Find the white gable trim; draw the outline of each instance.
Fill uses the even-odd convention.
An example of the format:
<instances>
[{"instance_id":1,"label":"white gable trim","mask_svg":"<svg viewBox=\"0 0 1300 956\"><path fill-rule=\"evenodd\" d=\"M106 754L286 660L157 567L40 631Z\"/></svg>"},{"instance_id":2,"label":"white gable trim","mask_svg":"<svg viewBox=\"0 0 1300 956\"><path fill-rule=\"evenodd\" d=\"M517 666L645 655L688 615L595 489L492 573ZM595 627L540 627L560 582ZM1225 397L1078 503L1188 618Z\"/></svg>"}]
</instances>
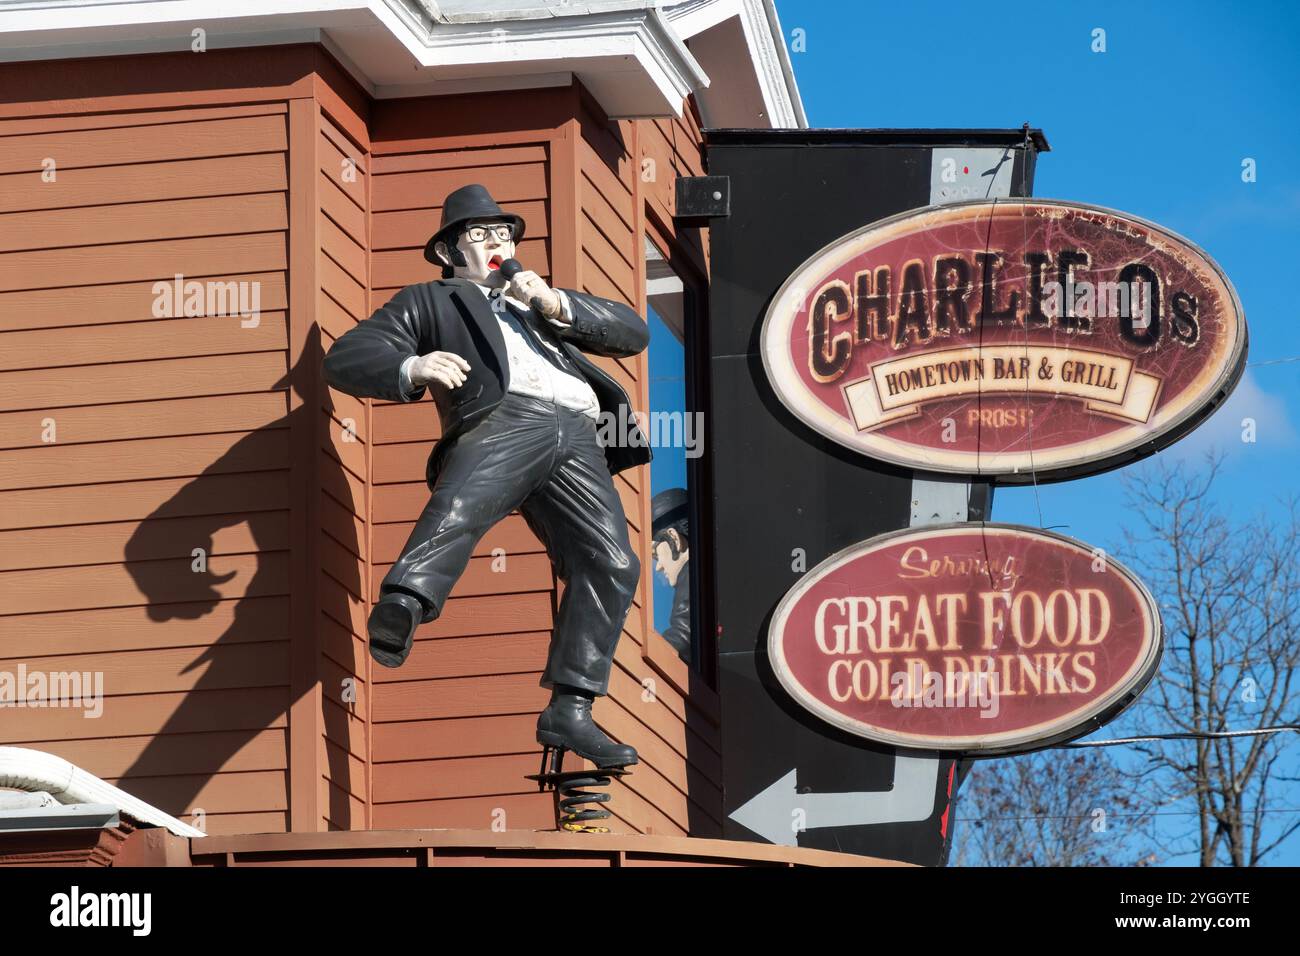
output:
<instances>
[{"instance_id":1,"label":"white gable trim","mask_svg":"<svg viewBox=\"0 0 1300 956\"><path fill-rule=\"evenodd\" d=\"M716 26L743 36L744 49L735 41L720 59L722 87L713 94L721 102L733 85L759 86L762 102L749 125L802 125L802 113L770 0L690 0L665 6L655 0L574 0L560 3L537 0L490 4L483 8L423 0L0 0L0 62L190 51L192 29L203 28L207 49L318 41L329 49L368 91L380 98L555 85L578 76L610 116L631 118L680 115L683 98L710 88L710 77L684 41Z\"/></svg>"}]
</instances>

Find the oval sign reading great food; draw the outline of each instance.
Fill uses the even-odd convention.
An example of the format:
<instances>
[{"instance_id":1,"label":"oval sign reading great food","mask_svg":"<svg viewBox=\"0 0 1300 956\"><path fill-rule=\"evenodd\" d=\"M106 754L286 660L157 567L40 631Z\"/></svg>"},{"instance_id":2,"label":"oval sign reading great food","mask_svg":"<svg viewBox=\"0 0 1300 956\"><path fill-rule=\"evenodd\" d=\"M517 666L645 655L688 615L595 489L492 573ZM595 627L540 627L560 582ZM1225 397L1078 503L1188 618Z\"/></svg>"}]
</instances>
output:
<instances>
[{"instance_id":1,"label":"oval sign reading great food","mask_svg":"<svg viewBox=\"0 0 1300 956\"><path fill-rule=\"evenodd\" d=\"M991 754L1033 749L1088 733L1110 720L1137 698L1158 665L1162 644L1159 612L1149 592L1133 574L1103 554L1065 536L1011 525L969 523L910 529L880 536L837 553L806 574L778 605L769 628L768 655L778 680L798 703L833 726L872 740L905 748Z\"/></svg>"},{"instance_id":2,"label":"oval sign reading great food","mask_svg":"<svg viewBox=\"0 0 1300 956\"><path fill-rule=\"evenodd\" d=\"M1230 394L1244 367L1247 333L1237 295L1218 265L1188 241L1154 224L1115 211L1047 200L1013 199L930 207L883 220L836 240L802 265L777 292L763 323L761 352L769 379L782 402L809 427L846 446L879 459L929 471L995 476L1011 482L1065 478L1100 471L1150 453L1190 430Z\"/></svg>"}]
</instances>

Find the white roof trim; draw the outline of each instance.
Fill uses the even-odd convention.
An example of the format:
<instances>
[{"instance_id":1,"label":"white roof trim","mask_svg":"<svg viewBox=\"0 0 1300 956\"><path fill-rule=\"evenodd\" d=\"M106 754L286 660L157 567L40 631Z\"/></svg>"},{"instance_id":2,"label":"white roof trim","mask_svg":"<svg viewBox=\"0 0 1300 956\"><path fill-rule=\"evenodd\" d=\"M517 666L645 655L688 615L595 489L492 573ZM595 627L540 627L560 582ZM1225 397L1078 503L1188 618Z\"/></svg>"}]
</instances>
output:
<instances>
[{"instance_id":1,"label":"white roof trim","mask_svg":"<svg viewBox=\"0 0 1300 956\"><path fill-rule=\"evenodd\" d=\"M51 807L0 810L0 833L37 832L72 829L105 829L120 826L121 815L116 807L110 804L79 804L66 806L57 804Z\"/></svg>"},{"instance_id":2,"label":"white roof trim","mask_svg":"<svg viewBox=\"0 0 1300 956\"><path fill-rule=\"evenodd\" d=\"M45 791L62 805L90 804L97 805L107 804L139 821L165 828L179 836L197 838L207 836L204 832L162 811L55 755L27 748L1 746L0 751L0 787L32 792Z\"/></svg>"},{"instance_id":3,"label":"white roof trim","mask_svg":"<svg viewBox=\"0 0 1300 956\"><path fill-rule=\"evenodd\" d=\"M644 0L560 4L550 15L521 16L520 10L486 10L480 22L448 22L431 0L131 0L107 3L83 0L0 0L0 60L19 61L190 50L192 29L203 28L208 49L307 41L324 43L378 97L460 92L469 89L505 89L554 84L558 75L577 75L611 116L622 117L680 116L683 98L709 84L709 78L656 5Z\"/></svg>"},{"instance_id":4,"label":"white roof trim","mask_svg":"<svg viewBox=\"0 0 1300 956\"><path fill-rule=\"evenodd\" d=\"M425 49L413 51L425 66L473 68L477 74L499 72L523 61L546 64L578 74L596 94L602 79L597 69L584 69L583 65L594 60L636 62L655 85L674 115L680 115L681 103L693 90L709 86L709 78L678 36L657 10L561 17L544 20L500 20L489 23L443 25L433 30L425 42ZM633 115L615 110L614 116Z\"/></svg>"},{"instance_id":5,"label":"white roof trim","mask_svg":"<svg viewBox=\"0 0 1300 956\"><path fill-rule=\"evenodd\" d=\"M579 77L612 117L680 116L681 100L708 87L710 78L684 42L716 28L733 31L723 44L710 47L721 88L712 94L720 103L734 87L744 88L744 105L725 110L731 121L754 126L806 126L806 121L772 0L374 0L0 0L0 62L189 51L194 28L204 28L208 50L305 42L322 43L373 96L383 98L550 86Z\"/></svg>"},{"instance_id":6,"label":"white roof trim","mask_svg":"<svg viewBox=\"0 0 1300 956\"><path fill-rule=\"evenodd\" d=\"M667 9L664 13L683 39L687 40L736 17L764 102L764 117L755 117L751 125L758 127L787 128L806 128L808 124L790 62L784 36L772 0L686 0Z\"/></svg>"},{"instance_id":7,"label":"white roof trim","mask_svg":"<svg viewBox=\"0 0 1300 956\"><path fill-rule=\"evenodd\" d=\"M808 122L776 8L774 0L748 0L751 6L761 2L768 28L763 34L773 51L781 74L778 81L774 72L760 71L761 83L765 77L771 85L774 97L778 96L782 101L781 118L789 120L788 127L797 128L808 128ZM785 125L774 123L773 128ZM788 113L785 108L787 103L789 108ZM765 55L764 62L768 62Z\"/></svg>"}]
</instances>

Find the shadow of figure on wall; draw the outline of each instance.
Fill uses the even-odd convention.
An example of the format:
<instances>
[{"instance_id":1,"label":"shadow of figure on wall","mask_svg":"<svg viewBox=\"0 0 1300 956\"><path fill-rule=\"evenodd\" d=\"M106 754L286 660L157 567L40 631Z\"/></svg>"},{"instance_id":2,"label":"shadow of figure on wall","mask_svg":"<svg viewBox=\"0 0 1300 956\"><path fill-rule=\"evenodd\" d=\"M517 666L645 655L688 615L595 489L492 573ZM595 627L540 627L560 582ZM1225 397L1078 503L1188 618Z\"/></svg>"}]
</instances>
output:
<instances>
[{"instance_id":1,"label":"shadow of figure on wall","mask_svg":"<svg viewBox=\"0 0 1300 956\"><path fill-rule=\"evenodd\" d=\"M332 685L322 698L324 728L332 741L348 742L364 681L364 644L359 655L347 633L353 605L364 602L363 547L353 521L330 523L334 541L353 560L329 562L329 570L303 569L302 543L292 540L290 514L302 492L292 486L294 439L301 427L314 430L314 486L331 491L342 508L364 517L364 500L353 500L342 464L328 451L324 425L339 430L330 393L322 382L319 330L313 329L300 362L272 388L289 399L291 388L308 397L303 404L241 438L138 525L125 548L126 567L148 603L147 616L160 627L207 617L229 620L214 631L177 629L177 643L196 652L176 675L181 693L142 752L116 782L122 789L198 826L198 814L280 813L283 823L252 818L240 823L240 832L276 832L290 829L289 716L293 705L291 588L311 583L318 587L319 610L310 607L316 682L336 673L357 677L358 703L347 703ZM362 828L346 793L364 795L365 780L352 780L347 753L333 743L327 747L329 767L311 768L315 787L322 772L336 783L322 812L336 829ZM214 553L214 536L244 523L248 536L234 535ZM225 775L221 789L204 791L219 773ZM325 536L318 521L306 533ZM308 576L320 572L319 585Z\"/></svg>"}]
</instances>

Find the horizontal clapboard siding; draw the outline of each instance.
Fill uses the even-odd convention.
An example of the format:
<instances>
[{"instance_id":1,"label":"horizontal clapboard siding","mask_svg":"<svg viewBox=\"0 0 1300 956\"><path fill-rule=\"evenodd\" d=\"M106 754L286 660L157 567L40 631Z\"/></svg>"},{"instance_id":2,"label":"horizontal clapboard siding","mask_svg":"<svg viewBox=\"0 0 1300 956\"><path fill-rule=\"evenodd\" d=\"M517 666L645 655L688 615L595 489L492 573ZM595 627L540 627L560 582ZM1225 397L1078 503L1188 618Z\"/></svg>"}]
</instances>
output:
<instances>
[{"instance_id":1,"label":"horizontal clapboard siding","mask_svg":"<svg viewBox=\"0 0 1300 956\"><path fill-rule=\"evenodd\" d=\"M322 730L317 761L321 771L319 802L322 829L363 829L368 825L370 668L365 626L371 600L368 499L370 475L370 403L322 387L319 429L320 527L312 532L319 536L320 581L317 637L322 695ZM366 318L371 264L370 229L371 160L368 144L355 142L329 112L321 112L315 141L318 256L317 321L321 330L321 353L356 323Z\"/></svg>"},{"instance_id":2,"label":"horizontal clapboard siding","mask_svg":"<svg viewBox=\"0 0 1300 956\"><path fill-rule=\"evenodd\" d=\"M538 540L517 513L486 534L439 619L418 629L415 652L400 671L374 665L366 648L366 621L381 582L428 499L423 464L441 436L433 403L387 404L334 393L320 379L319 360L330 345L403 286L438 275L421 254L448 191L478 181L529 224L518 258L552 282L644 308L642 245L648 213L671 232L672 177L699 171L699 131L692 111L677 121L609 122L577 83L567 88L372 102L316 47L269 51L127 58L120 78L85 60L68 72L109 93L61 77L37 90L19 73L0 100L0 667L87 673L103 680L103 715L65 708L5 710L0 742L51 751L214 834L375 827L551 828L552 800L524 776L537 770L536 717L548 698L539 682L562 589ZM721 824L716 727L650 662L649 470L639 467L615 478L644 572L596 720L610 735L637 746L642 762L615 790L614 829L713 836ZM595 360L645 408L647 357ZM257 321L211 312L223 288L256 292ZM205 296L169 303L177 278L202 282ZM646 157L658 163L658 179L639 175Z\"/></svg>"},{"instance_id":3,"label":"horizontal clapboard siding","mask_svg":"<svg viewBox=\"0 0 1300 956\"><path fill-rule=\"evenodd\" d=\"M547 554L519 514L513 514L485 535L438 620L418 629L415 649L400 671L375 668L372 700L373 826L491 827L530 828L554 826L551 799L523 776L537 770L536 718L549 696L540 686L558 594ZM527 232L517 257L548 280L551 276L550 133L541 129L530 142L525 131L510 130L507 142L473 133L478 97L440 98L436 111L420 101L386 102L378 106L377 129L402 133L400 138L376 137L372 191L372 308L384 304L401 286L438 277L438 270L423 259L423 247L442 217L441 198L462 185L482 182L505 209L526 218ZM437 411L429 399L409 405L374 402L371 423L372 595L400 552L430 494L424 482L425 463L440 435ZM518 100L553 101L554 90L518 96ZM525 105L522 116L542 113Z\"/></svg>"},{"instance_id":4,"label":"horizontal clapboard siding","mask_svg":"<svg viewBox=\"0 0 1300 956\"><path fill-rule=\"evenodd\" d=\"M703 273L708 271L708 230L696 228L676 229L673 217L676 211L674 182L677 176L698 176L704 174L703 136L698 119L698 112L692 99L684 100L681 117L646 120L638 122L639 168L649 171L642 177L646 207L654 213L661 228L667 231L680 244L682 252L699 265Z\"/></svg>"},{"instance_id":5,"label":"horizontal clapboard siding","mask_svg":"<svg viewBox=\"0 0 1300 956\"><path fill-rule=\"evenodd\" d=\"M627 638L619 645L608 697L596 703L596 717L609 734L638 748L640 772L625 779L629 799L616 801L615 812L628 828L646 832L717 836L721 833L720 746L716 726L649 663L649 656L664 660L663 648L651 656L646 641L665 642L652 632L650 606L640 600L630 616ZM578 269L583 289L627 302L645 315L643 249L649 212L671 223L671 198L675 176L699 173L700 132L665 126L668 121L610 121L587 95L581 96L577 147ZM648 407L648 353L617 363L631 382L625 385L642 408ZM646 493L624 503L639 521L649 522L649 472L654 463L622 474ZM642 594L652 594L653 559L647 532L640 552L643 564ZM693 173L674 150L660 148L675 135L681 149L698 157ZM685 672L671 652L666 666ZM650 700L644 692L647 685L656 689Z\"/></svg>"},{"instance_id":6,"label":"horizontal clapboard siding","mask_svg":"<svg viewBox=\"0 0 1300 956\"><path fill-rule=\"evenodd\" d=\"M57 754L175 815L191 820L200 810L208 832L232 832L252 820L267 830L287 826L290 542L288 476L287 107L275 102L225 107L126 111L109 116L0 120L0 668L89 673L102 681L102 715L93 718L71 708L5 711L0 740ZM256 317L208 313L208 288L239 290ZM177 274L206 290L189 304L172 296Z\"/></svg>"}]
</instances>

